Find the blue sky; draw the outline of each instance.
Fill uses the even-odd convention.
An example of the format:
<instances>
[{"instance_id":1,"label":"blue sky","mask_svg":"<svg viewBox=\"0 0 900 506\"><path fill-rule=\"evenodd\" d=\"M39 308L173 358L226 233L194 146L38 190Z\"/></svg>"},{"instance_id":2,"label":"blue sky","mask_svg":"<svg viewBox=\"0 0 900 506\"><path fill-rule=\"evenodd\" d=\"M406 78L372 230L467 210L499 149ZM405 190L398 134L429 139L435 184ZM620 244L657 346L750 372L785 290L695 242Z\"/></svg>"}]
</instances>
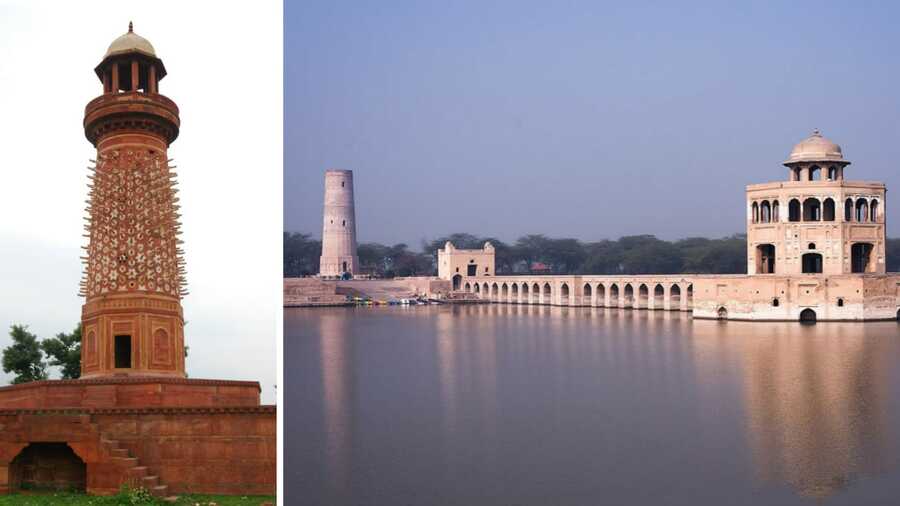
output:
<instances>
[{"instance_id":1,"label":"blue sky","mask_svg":"<svg viewBox=\"0 0 900 506\"><path fill-rule=\"evenodd\" d=\"M895 165L900 158L900 96L897 92L900 8L893 4L806 2L724 4L720 2L336 2L287 2L285 6L285 230L321 234L323 171L331 167L354 170L359 240L420 245L421 241L458 231L496 236L507 241L529 232L591 240L646 233L666 238L727 235L744 230L744 185L788 178L782 163L793 145L817 128L844 148L848 179L885 181L889 189L900 187ZM900 235L890 191L887 206L889 236Z\"/></svg>"}]
</instances>

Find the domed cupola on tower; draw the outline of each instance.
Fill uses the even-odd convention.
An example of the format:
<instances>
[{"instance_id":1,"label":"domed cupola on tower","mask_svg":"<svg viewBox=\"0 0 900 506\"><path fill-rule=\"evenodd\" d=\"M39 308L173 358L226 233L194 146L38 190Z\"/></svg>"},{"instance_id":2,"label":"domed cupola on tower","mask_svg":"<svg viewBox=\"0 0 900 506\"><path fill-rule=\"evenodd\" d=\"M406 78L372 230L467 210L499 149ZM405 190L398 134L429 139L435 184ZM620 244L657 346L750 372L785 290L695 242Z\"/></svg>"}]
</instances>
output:
<instances>
[{"instance_id":1,"label":"domed cupola on tower","mask_svg":"<svg viewBox=\"0 0 900 506\"><path fill-rule=\"evenodd\" d=\"M837 144L822 136L819 130L815 129L811 135L793 147L787 160L782 163L790 169L790 181L812 181L816 180L833 181L843 180L843 168L851 163L843 158L841 147Z\"/></svg>"}]
</instances>

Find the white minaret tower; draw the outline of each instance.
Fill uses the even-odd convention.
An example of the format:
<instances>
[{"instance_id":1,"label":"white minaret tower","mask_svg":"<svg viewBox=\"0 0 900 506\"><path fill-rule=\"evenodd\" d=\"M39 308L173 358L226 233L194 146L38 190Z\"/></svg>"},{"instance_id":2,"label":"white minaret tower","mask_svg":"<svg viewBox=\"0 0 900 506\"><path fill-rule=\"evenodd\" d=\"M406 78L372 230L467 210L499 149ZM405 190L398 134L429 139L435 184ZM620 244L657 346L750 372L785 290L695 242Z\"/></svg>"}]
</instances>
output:
<instances>
[{"instance_id":1,"label":"white minaret tower","mask_svg":"<svg viewBox=\"0 0 900 506\"><path fill-rule=\"evenodd\" d=\"M325 174L324 219L322 242L322 254L320 260L320 276L327 277L337 277L347 274L352 275L358 273L359 264L357 252L353 183L353 173L349 170L327 170Z\"/></svg>"}]
</instances>

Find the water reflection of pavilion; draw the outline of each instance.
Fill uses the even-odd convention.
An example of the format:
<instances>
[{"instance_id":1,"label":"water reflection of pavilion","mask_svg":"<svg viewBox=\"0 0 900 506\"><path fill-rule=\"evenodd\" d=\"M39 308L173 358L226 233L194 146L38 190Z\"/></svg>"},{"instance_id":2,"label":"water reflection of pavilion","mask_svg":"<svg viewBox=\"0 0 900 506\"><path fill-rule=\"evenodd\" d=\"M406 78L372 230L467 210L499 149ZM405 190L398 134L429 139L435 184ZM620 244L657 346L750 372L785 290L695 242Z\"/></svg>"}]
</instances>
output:
<instances>
[{"instance_id":1,"label":"water reflection of pavilion","mask_svg":"<svg viewBox=\"0 0 900 506\"><path fill-rule=\"evenodd\" d=\"M694 321L695 337L700 345L725 346L740 367L748 441L758 479L771 483L786 483L803 495L818 498L828 497L848 487L857 476L880 473L887 467L888 440L892 435L886 418L888 374L895 351L896 324L831 324L799 328L793 323L754 324L719 323Z\"/></svg>"}]
</instances>

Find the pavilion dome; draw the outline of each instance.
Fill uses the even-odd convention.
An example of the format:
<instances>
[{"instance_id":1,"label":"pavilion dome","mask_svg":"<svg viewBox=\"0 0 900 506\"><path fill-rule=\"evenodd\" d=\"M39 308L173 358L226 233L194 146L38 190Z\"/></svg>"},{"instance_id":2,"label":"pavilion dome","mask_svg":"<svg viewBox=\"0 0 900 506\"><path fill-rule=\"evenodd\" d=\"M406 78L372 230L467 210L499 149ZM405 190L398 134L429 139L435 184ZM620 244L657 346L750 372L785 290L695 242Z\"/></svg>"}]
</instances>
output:
<instances>
[{"instance_id":1,"label":"pavilion dome","mask_svg":"<svg viewBox=\"0 0 900 506\"><path fill-rule=\"evenodd\" d=\"M129 31L116 39L111 43L103 59L116 55L134 52L138 52L156 58L155 49L149 41L133 32L133 25L129 21Z\"/></svg>"},{"instance_id":2,"label":"pavilion dome","mask_svg":"<svg viewBox=\"0 0 900 506\"><path fill-rule=\"evenodd\" d=\"M835 143L823 137L817 128L810 136L794 146L784 164L789 164L805 162L846 162L843 157L841 147Z\"/></svg>"}]
</instances>

